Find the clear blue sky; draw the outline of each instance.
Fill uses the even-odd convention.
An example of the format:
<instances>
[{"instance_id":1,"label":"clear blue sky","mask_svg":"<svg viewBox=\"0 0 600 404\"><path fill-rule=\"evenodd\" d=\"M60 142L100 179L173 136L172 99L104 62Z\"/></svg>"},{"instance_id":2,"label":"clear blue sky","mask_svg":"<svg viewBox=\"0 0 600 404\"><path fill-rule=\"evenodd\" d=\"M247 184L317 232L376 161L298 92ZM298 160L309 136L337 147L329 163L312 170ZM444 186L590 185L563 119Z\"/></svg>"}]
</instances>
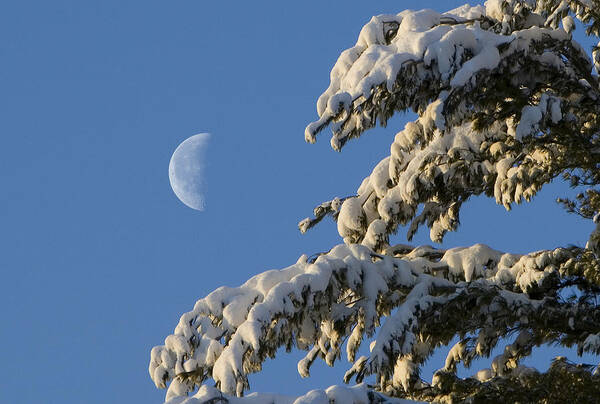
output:
<instances>
[{"instance_id":1,"label":"clear blue sky","mask_svg":"<svg viewBox=\"0 0 600 404\"><path fill-rule=\"evenodd\" d=\"M303 143L304 126L316 117L315 100L328 85L329 71L341 51L353 45L361 28L374 14L398 12L405 8L437 8L435 1L307 1L299 2L115 1L23 1L4 2L0 16L0 109L1 113L0 196L0 297L1 331L0 403L161 403L165 393L155 388L146 372L151 348L171 333L182 313L191 309L195 301L221 285L237 286L256 273L293 264L301 254L323 251L340 242L334 224L328 220L304 236L295 227L320 201L353 193L372 167L387 154L395 132L403 127L406 116L391 120L388 130L373 130L338 154L330 149L326 133L315 146ZM552 201L566 189L553 183L532 204L507 213L490 199L477 199L464 207L460 232L448 235L444 247L482 243L516 253L586 241L592 225L566 214ZM173 194L166 176L170 155L182 140L204 130L213 134L209 145L207 209L202 213L185 207ZM313 380L300 381L295 363L283 354L250 381L254 390L296 393L338 382L346 364L336 371L318 364ZM446 10L464 2L448 1L443 6ZM422 231L415 243L430 243ZM546 367L547 357L534 364Z\"/></svg>"}]
</instances>

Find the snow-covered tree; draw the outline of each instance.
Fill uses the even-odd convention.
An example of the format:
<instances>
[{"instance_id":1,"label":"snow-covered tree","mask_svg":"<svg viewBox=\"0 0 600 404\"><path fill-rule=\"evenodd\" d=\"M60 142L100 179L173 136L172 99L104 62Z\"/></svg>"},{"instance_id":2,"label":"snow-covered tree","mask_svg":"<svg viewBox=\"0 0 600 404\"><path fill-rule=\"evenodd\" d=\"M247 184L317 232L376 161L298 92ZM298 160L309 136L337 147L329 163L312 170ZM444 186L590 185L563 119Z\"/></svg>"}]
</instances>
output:
<instances>
[{"instance_id":1,"label":"snow-covered tree","mask_svg":"<svg viewBox=\"0 0 600 404\"><path fill-rule=\"evenodd\" d=\"M359 383L353 387L336 386L298 398L296 402L364 403L385 401L390 397L443 402L538 402L553 401L591 402L600 398L600 377L597 366L578 365L558 357L545 373L519 364L537 345L556 344L600 355L600 223L584 246L571 246L521 255L501 252L481 244L444 250L427 246L390 245L390 236L406 226L408 241L423 224L429 228L431 240L441 242L445 234L458 228L461 205L472 196L485 194L509 210L513 204L530 200L543 186L559 176L581 191L575 200L558 199L569 212L600 222L600 82L600 47L587 51L572 38L572 31L582 26L588 36L598 38L600 30L600 0L488 0L484 6L466 6L444 13L426 10L376 16L364 26L355 46L342 52L331 72L331 84L317 101L318 120L308 125L304 136L311 143L326 127L332 130L331 146L338 151L351 139L402 111L412 110L419 115L394 137L389 156L379 162L354 194L322 203L299 226L303 233L327 216L333 217L344 243L310 258L304 256L286 269L261 273L237 288L219 288L196 303L192 311L183 314L173 334L152 350L149 372L157 387L169 387L166 398L170 403L195 403L226 398L231 402L294 402L290 397L252 395L239 399L249 387L248 374L261 370L261 364L283 346L308 351L297 367L301 376L307 377L312 363L319 358L331 365L344 355L351 364L343 381ZM431 381L421 379L419 369L436 349L457 340ZM509 341L500 354L489 359L489 367L467 378L457 377L457 364L468 366L475 358L489 358L494 348ZM566 299L563 290L577 288L576 298Z\"/></svg>"}]
</instances>

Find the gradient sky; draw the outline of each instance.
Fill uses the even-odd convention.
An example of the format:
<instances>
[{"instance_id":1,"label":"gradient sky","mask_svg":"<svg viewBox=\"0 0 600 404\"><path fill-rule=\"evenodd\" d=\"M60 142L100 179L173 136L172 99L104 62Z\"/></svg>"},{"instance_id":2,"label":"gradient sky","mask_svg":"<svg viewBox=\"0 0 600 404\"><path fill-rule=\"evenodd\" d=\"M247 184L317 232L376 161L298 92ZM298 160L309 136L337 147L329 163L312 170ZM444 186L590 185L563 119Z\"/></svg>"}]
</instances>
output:
<instances>
[{"instance_id":1,"label":"gradient sky","mask_svg":"<svg viewBox=\"0 0 600 404\"><path fill-rule=\"evenodd\" d=\"M191 309L195 301L221 285L237 286L261 271L293 264L301 254L325 251L340 241L333 222L326 221L304 236L295 227L320 202L353 193L372 167L388 153L390 142L411 115L395 117L386 130L376 129L351 142L341 154L331 150L326 132L316 145L304 144L303 127L316 117L315 102L328 83L329 71L341 51L353 45L363 24L376 14L400 12L403 8L436 8L436 1L313 1L291 2L122 1L20 1L3 2L0 15L0 104L1 118L0 179L4 196L0 197L0 297L1 331L0 403L162 403L164 392L155 388L147 372L150 350L172 332L181 314ZM593 225L561 211L553 199L570 192L563 184L551 184L530 205L517 207L509 213L489 199L477 198L463 207L461 229L446 237L444 247L485 243L500 250L522 252L586 242ZM168 183L168 162L178 143L198 132L212 132L207 155L207 209L201 213L179 203ZM295 371L299 354L283 354L265 365L264 372L249 379L254 390L295 394L340 382L347 363L333 370L316 363L313 378L302 381ZM530 363L545 369L551 351L546 350ZM426 232L420 232L413 243L429 243ZM464 2L447 1L442 12ZM404 242L404 231L393 241Z\"/></svg>"}]
</instances>

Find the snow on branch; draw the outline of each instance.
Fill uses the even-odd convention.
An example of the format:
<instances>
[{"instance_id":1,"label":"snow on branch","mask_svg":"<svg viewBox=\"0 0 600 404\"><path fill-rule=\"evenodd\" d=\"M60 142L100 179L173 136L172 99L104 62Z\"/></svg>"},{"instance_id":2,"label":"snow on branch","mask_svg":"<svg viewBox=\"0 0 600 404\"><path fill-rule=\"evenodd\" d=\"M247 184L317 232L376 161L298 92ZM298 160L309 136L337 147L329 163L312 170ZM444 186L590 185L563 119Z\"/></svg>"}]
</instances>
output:
<instances>
[{"instance_id":1,"label":"snow on branch","mask_svg":"<svg viewBox=\"0 0 600 404\"><path fill-rule=\"evenodd\" d=\"M432 241L441 242L446 231L457 230L461 205L471 196L485 193L510 210L512 204L531 199L544 185L556 177L576 169L593 171L600 162L600 91L598 77L592 73L592 59L564 28L553 27L554 16L570 11L571 3L552 8L547 2L538 10L535 2L506 2L488 1L485 8L465 6L444 14L426 10L374 17L363 29L356 46L342 53L331 73L331 83L316 105L321 119L307 126L306 139L313 142L318 132L330 125L333 133L332 146L339 150L347 141L380 122L383 126L395 112L413 109L420 117L396 135L389 156L381 161L364 181L355 196L324 203L315 209L315 218L304 219L299 225L304 232L330 213L337 222L339 234L349 243L361 243L377 250L385 247L390 234L407 223L409 241L421 224L428 224ZM506 22L502 15L511 15L511 23Z\"/></svg>"},{"instance_id":2,"label":"snow on branch","mask_svg":"<svg viewBox=\"0 0 600 404\"><path fill-rule=\"evenodd\" d=\"M580 343L584 351L597 349L594 340L569 332L569 325L578 329L581 318L575 307L567 306L550 307L550 302L530 299L537 292L558 288L561 269L574 254L571 250L559 249L522 256L502 253L481 245L444 251L426 247L413 248L402 246L390 248L386 254L378 254L362 245L339 245L311 262L304 256L294 265L279 271L274 270L255 276L239 288L220 288L197 302L192 311L183 315L174 333L165 339L165 345L153 348L149 369L152 378L158 387L165 387L171 381L166 400L189 394L212 378L223 393L240 396L249 388L248 375L261 369L262 363L282 346L309 350L307 356L297 367L302 376L307 376L312 362L319 356L331 366L340 357L345 344L347 359L354 364L346 378L356 376L358 382L371 373L378 376L378 390L396 395L398 390L407 391L424 382L418 380L418 367L440 343L467 332L478 333L477 352L486 354L494 346L499 336L511 327L528 328L527 324L534 324L542 309L554 313L551 317L575 318L572 323L556 322L557 332L568 334L570 343ZM375 335L368 357L354 358L363 339ZM552 337L537 339L538 343L561 340L552 333ZM478 322L481 316L490 319L483 330ZM437 325L441 320L449 325L440 331ZM595 308L585 318L600 315ZM460 319L453 318L451 313L463 313ZM439 310L454 305L456 310Z\"/></svg>"},{"instance_id":3,"label":"snow on branch","mask_svg":"<svg viewBox=\"0 0 600 404\"><path fill-rule=\"evenodd\" d=\"M567 123L559 130L521 142L517 141L506 124L497 124L477 132L470 123L446 132L435 131L431 139L424 139L422 124L418 121L409 123L397 134L391 148L391 155L382 160L362 183L355 196L337 200L336 210L320 210L316 219L305 219L300 226L311 223L302 230L313 226L327 214L331 214L337 222L339 234L349 243L362 243L374 249L384 247L390 234L395 232L399 226L409 224L408 237L409 241L424 222L430 229L430 238L440 243L445 233L458 228L460 206L472 196L482 194L493 196L497 203L510 210L512 204L531 200L544 185L560 175L571 171L584 160L591 171L600 161L597 136L583 136L577 133L565 132ZM536 127L545 127L545 120L552 120L553 107L561 102L554 98L543 97L544 111ZM427 147L418 146L426 143Z\"/></svg>"},{"instance_id":4,"label":"snow on branch","mask_svg":"<svg viewBox=\"0 0 600 404\"><path fill-rule=\"evenodd\" d=\"M306 404L329 403L349 404L356 403L371 403L400 404L417 403L416 401L400 399L388 397L369 388L365 384L349 387L337 385L328 388L324 390L313 390L304 395L297 397L268 393L253 393L244 397L237 397L224 394L216 388L207 386L202 386L197 393L189 397L177 397L164 404L263 404L267 403L274 404Z\"/></svg>"},{"instance_id":5,"label":"snow on branch","mask_svg":"<svg viewBox=\"0 0 600 404\"><path fill-rule=\"evenodd\" d=\"M590 58L565 30L540 26L534 18L521 29L505 34L497 33L495 20L486 16L483 7L465 7L443 14L431 10L405 11L397 15L385 15L374 17L362 30L356 45L342 53L331 72L331 84L316 103L320 119L307 126L306 141L314 142L318 132L330 125L333 133L332 146L339 151L349 138L356 137L376 124L378 118L383 125L395 112L410 109L429 117L426 128L443 130L451 126L446 120L452 121L452 125L459 125L478 111L468 111L480 105L474 102L449 105L447 101L468 94L472 100L477 98L479 85L489 85L490 76L509 76L513 87L518 88L522 85L532 89L531 79L538 77L541 82L547 77L524 74L517 69L522 65L546 66L544 70L552 70L577 80L584 79L597 89L597 78L591 75L592 63ZM395 26L393 37L386 34Z\"/></svg>"}]
</instances>

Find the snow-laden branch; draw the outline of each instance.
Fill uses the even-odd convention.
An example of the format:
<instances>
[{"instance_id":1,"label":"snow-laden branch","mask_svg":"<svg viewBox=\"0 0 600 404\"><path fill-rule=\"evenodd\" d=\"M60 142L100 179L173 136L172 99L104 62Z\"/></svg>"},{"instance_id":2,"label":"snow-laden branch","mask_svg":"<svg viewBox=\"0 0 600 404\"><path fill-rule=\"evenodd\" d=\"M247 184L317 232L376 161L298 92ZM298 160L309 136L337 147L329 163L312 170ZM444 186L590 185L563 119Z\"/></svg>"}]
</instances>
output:
<instances>
[{"instance_id":1,"label":"snow-laden branch","mask_svg":"<svg viewBox=\"0 0 600 404\"><path fill-rule=\"evenodd\" d=\"M508 34L496 33L493 28L493 21L485 16L485 11L481 6L473 7L464 6L443 15L431 10L405 11L397 15L385 15L374 17L362 30L356 45L342 53L331 72L331 84L316 103L320 119L307 126L306 140L314 143L316 134L330 124L333 133L332 146L337 150L341 149L348 139L359 136L363 131L374 126L378 119L383 124L397 111L412 109L426 119L424 132L430 132L435 128L444 130L468 120L487 105L471 101L480 98L481 91L494 84L490 77L510 77L510 85L517 89L523 86L534 91L536 81L552 87L554 82L547 79L551 71L576 83L583 79L597 91L597 77L591 75L592 63L590 58L565 30L538 26L534 18L526 27ZM392 23L398 27L392 40L385 35ZM444 20L450 18L464 22L460 24L445 24ZM539 67L530 71L521 71L522 66Z\"/></svg>"},{"instance_id":2,"label":"snow-laden branch","mask_svg":"<svg viewBox=\"0 0 600 404\"><path fill-rule=\"evenodd\" d=\"M585 343L582 332L570 333L566 324L582 330L580 308L532 299L535 293L558 288L562 269L575 254L570 250L560 249L524 255L505 254L481 245L444 251L429 247L411 248L404 246L390 248L386 254L377 254L367 247L356 245L339 245L310 263L304 255L296 264L279 271L268 271L253 278L238 288L220 288L197 302L193 310L183 315L174 333L165 339L165 345L153 348L149 371L157 386L164 387L171 381L166 399L187 395L211 377L223 393L240 395L249 388L248 374L260 370L262 363L282 346L309 350L306 358L299 363L298 371L307 377L311 363L319 356L331 365L340 357L345 344L347 359L354 363L346 379L356 375L358 381L368 374L377 374L379 391L397 394L398 388L406 392L418 384L418 367L440 343L449 341L454 336L471 332L479 335L477 353L484 354L495 346L498 337L514 326L527 329L544 310L543 319L558 317L574 318L571 323L558 322L554 325L558 334L537 340L538 343L561 340L555 335L569 335L571 343L580 343L585 351L599 348ZM358 349L365 338L375 335L367 357L355 358ZM597 310L588 308L592 323L598 325ZM441 333L436 325L441 321L448 324ZM482 330L481 316L490 319ZM451 313L461 313L460 318L454 318ZM456 310L445 310L452 305Z\"/></svg>"},{"instance_id":3,"label":"snow-laden branch","mask_svg":"<svg viewBox=\"0 0 600 404\"><path fill-rule=\"evenodd\" d=\"M424 139L422 126L418 121L407 124L404 130L397 134L391 148L391 155L383 159L362 183L354 197L334 200L328 204L336 209L320 209L315 219L306 219L300 224L302 229L310 228L328 214L332 214L338 225L339 234L351 243L361 242L372 248L379 249L400 225L409 224L408 239L412 237L420 225L426 223L430 230L431 239L440 242L447 231L457 230L460 207L470 196L483 194L493 196L498 204L510 209L512 204L531 200L544 185L563 173L573 170L579 164L582 170L593 170L600 161L596 137L587 138L560 131L521 142L515 141L506 125L496 125L476 132L470 123L443 133L437 130L429 141ZM544 108L543 119L552 121L553 105L561 105L556 99L543 97L541 102ZM545 126L541 119L535 127ZM425 143L427 147L414 147Z\"/></svg>"},{"instance_id":4,"label":"snow-laden branch","mask_svg":"<svg viewBox=\"0 0 600 404\"><path fill-rule=\"evenodd\" d=\"M417 404L417 402L389 397L374 391L363 384L355 386L351 387L336 385L323 390L313 390L303 395L298 397L269 393L253 393L244 397L238 397L225 394L215 388L207 386L202 386L197 393L189 397L176 397L164 404L263 404L267 403L272 404L323 404L327 403L344 404L360 403L367 404Z\"/></svg>"},{"instance_id":5,"label":"snow-laden branch","mask_svg":"<svg viewBox=\"0 0 600 404\"><path fill-rule=\"evenodd\" d=\"M356 46L342 53L331 73L331 84L316 104L321 119L307 126L306 139L313 142L317 133L329 125L333 131L332 146L339 150L350 137L356 137L379 122L383 125L396 111L415 110L420 117L396 135L389 157L382 160L365 180L354 197L333 200L317 207L314 219L305 219L299 225L304 232L330 213L337 220L339 234L349 243L362 243L377 250L385 246L389 235L401 225L410 223L408 238L424 223L431 229L431 240L440 242L447 231L457 230L461 205L472 195L487 194L510 210L511 204L531 199L547 182L576 168L585 172L595 171L600 161L600 90L597 76L593 75L591 58L564 28L553 27L551 12L561 16L569 7L557 11L547 4L535 14L535 2L511 14L513 19L527 10L520 24L511 24L511 30L498 29L498 10L509 6L490 1L486 8L465 6L444 14L426 10L374 17L362 30Z\"/></svg>"}]
</instances>

